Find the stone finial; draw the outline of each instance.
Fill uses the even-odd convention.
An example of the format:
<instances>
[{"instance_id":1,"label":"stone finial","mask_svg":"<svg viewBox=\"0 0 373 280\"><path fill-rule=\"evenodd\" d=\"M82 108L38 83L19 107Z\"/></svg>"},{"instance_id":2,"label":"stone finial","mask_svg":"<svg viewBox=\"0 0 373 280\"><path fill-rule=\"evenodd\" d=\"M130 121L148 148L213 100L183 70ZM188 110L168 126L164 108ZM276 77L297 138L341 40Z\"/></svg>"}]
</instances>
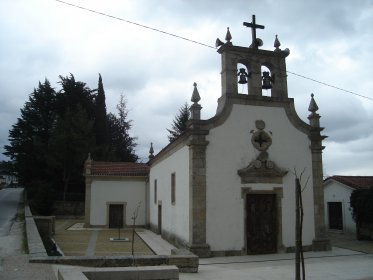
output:
<instances>
[{"instance_id":1,"label":"stone finial","mask_svg":"<svg viewBox=\"0 0 373 280\"><path fill-rule=\"evenodd\" d=\"M89 151L88 156L88 157L86 161L85 162L85 174L90 175L91 173L92 163L91 154Z\"/></svg>"},{"instance_id":2,"label":"stone finial","mask_svg":"<svg viewBox=\"0 0 373 280\"><path fill-rule=\"evenodd\" d=\"M150 146L149 153L149 158L150 160L154 158L154 152L153 145L152 141Z\"/></svg>"},{"instance_id":3,"label":"stone finial","mask_svg":"<svg viewBox=\"0 0 373 280\"><path fill-rule=\"evenodd\" d=\"M319 108L316 103L314 99L314 95L312 92L311 97L311 99L308 110L309 111L312 113L315 113Z\"/></svg>"},{"instance_id":4,"label":"stone finial","mask_svg":"<svg viewBox=\"0 0 373 280\"><path fill-rule=\"evenodd\" d=\"M232 43L230 42L232 38L229 28L228 26L227 28L227 32L225 38L225 39L229 45L230 44Z\"/></svg>"},{"instance_id":5,"label":"stone finial","mask_svg":"<svg viewBox=\"0 0 373 280\"><path fill-rule=\"evenodd\" d=\"M279 48L281 45L281 44L278 38L278 35L275 35L275 39L274 43L275 51L281 51L281 49Z\"/></svg>"},{"instance_id":6,"label":"stone finial","mask_svg":"<svg viewBox=\"0 0 373 280\"><path fill-rule=\"evenodd\" d=\"M308 116L309 122L310 120L310 125L313 127L320 127L319 118L320 120L320 115L316 113L319 108L316 103L314 99L314 94L312 92L311 96L311 99L308 110L309 111L312 113Z\"/></svg>"},{"instance_id":7,"label":"stone finial","mask_svg":"<svg viewBox=\"0 0 373 280\"><path fill-rule=\"evenodd\" d=\"M194 82L193 87L194 85L194 89L192 94L191 101L195 104L196 104L201 100L197 87L197 83Z\"/></svg>"},{"instance_id":8,"label":"stone finial","mask_svg":"<svg viewBox=\"0 0 373 280\"><path fill-rule=\"evenodd\" d=\"M202 107L198 103L200 100L201 99L197 88L197 84L195 83L193 84L194 88L191 100L193 103L190 108L191 116L190 120L200 120L201 111Z\"/></svg>"}]
</instances>

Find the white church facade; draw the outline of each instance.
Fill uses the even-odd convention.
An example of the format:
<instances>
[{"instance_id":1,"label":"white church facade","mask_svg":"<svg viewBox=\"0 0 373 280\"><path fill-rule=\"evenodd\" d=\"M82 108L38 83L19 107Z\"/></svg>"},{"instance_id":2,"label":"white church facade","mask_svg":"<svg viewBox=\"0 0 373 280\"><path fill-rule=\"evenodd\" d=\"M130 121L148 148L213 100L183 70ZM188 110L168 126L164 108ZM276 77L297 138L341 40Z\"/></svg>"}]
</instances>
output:
<instances>
[{"instance_id":1,"label":"white church facade","mask_svg":"<svg viewBox=\"0 0 373 280\"><path fill-rule=\"evenodd\" d=\"M285 59L289 54L288 50L281 50L276 36L274 51L260 50L261 40L255 37L255 18L252 23L243 24L253 29L253 40L250 47L233 46L228 29L225 43L217 40L222 63L221 75L222 91L215 116L204 121L200 117L200 98L196 83L192 95L191 118L185 132L155 155L151 147L148 164L103 163L87 160L85 169L86 183L86 225L93 227L109 227L119 215L119 225L131 225L131 214L138 202L142 201L137 224L147 227L179 247L186 248L201 257L283 252L293 250L295 246L295 176L302 175L304 221L303 226L303 246L309 250L328 250L331 246L325 235L322 162L323 138L319 121L318 108L312 95L309 110L308 124L299 118L294 107L294 100L288 97ZM240 83L247 83L247 92L243 94L237 92ZM264 95L265 90L270 96Z\"/></svg>"}]
</instances>

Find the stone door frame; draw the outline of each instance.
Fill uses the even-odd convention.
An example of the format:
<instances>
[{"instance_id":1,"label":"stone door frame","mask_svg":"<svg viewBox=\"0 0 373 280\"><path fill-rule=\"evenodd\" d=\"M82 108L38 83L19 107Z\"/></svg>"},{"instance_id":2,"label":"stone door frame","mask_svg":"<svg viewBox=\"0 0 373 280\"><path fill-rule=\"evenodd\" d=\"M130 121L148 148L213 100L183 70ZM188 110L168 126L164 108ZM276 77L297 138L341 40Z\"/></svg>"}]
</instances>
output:
<instances>
[{"instance_id":1,"label":"stone door frame","mask_svg":"<svg viewBox=\"0 0 373 280\"><path fill-rule=\"evenodd\" d=\"M248 245L247 244L247 217L248 209L246 209L247 203L247 195L252 194L275 194L276 200L276 217L277 229L276 227L277 235L277 253L283 250L284 248L282 237L282 209L283 187L275 187L271 190L262 190L254 189L251 187L241 187L241 196L244 201L243 206L243 220L244 226L243 228L244 232L243 236L244 240L244 248L242 248L242 253L247 254Z\"/></svg>"},{"instance_id":2,"label":"stone door frame","mask_svg":"<svg viewBox=\"0 0 373 280\"><path fill-rule=\"evenodd\" d=\"M110 205L122 205L123 209L123 219L122 224L123 222L123 228L127 226L126 219L126 210L127 202L119 201L108 201L110 202L106 202L106 222L105 227L109 228L110 210Z\"/></svg>"}]
</instances>

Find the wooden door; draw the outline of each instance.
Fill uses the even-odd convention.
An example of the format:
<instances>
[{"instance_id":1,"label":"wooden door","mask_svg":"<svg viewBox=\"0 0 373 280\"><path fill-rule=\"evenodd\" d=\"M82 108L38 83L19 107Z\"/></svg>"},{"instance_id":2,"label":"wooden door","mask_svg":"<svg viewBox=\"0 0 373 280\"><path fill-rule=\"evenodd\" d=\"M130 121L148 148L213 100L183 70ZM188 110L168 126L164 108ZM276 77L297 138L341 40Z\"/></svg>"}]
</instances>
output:
<instances>
[{"instance_id":1,"label":"wooden door","mask_svg":"<svg viewBox=\"0 0 373 280\"><path fill-rule=\"evenodd\" d=\"M123 228L123 216L124 218L123 204L110 204L109 207L109 228Z\"/></svg>"},{"instance_id":2,"label":"wooden door","mask_svg":"<svg viewBox=\"0 0 373 280\"><path fill-rule=\"evenodd\" d=\"M247 221L247 254L256 254L275 253L277 250L277 241L276 198L276 194L248 194L246 199Z\"/></svg>"},{"instance_id":3,"label":"wooden door","mask_svg":"<svg viewBox=\"0 0 373 280\"><path fill-rule=\"evenodd\" d=\"M343 230L343 222L342 207L342 203L340 202L328 202L328 207L329 225L329 229L339 230Z\"/></svg>"},{"instance_id":4,"label":"wooden door","mask_svg":"<svg viewBox=\"0 0 373 280\"><path fill-rule=\"evenodd\" d=\"M158 205L158 228L157 232L158 234L162 234L162 205Z\"/></svg>"}]
</instances>

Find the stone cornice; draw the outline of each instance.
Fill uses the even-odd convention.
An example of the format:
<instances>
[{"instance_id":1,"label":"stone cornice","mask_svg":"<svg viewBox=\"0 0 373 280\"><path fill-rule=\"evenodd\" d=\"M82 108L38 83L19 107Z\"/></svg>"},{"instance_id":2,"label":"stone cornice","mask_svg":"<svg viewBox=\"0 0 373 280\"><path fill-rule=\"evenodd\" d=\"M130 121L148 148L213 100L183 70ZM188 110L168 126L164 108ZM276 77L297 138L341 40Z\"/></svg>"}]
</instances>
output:
<instances>
[{"instance_id":1,"label":"stone cornice","mask_svg":"<svg viewBox=\"0 0 373 280\"><path fill-rule=\"evenodd\" d=\"M288 53L284 51L275 52L270 50L258 49L251 48L239 46L224 44L216 51L220 54L223 54L224 52L239 53L244 53L249 54L254 56L259 54L265 56L278 57L282 57L284 58L288 56Z\"/></svg>"},{"instance_id":2,"label":"stone cornice","mask_svg":"<svg viewBox=\"0 0 373 280\"><path fill-rule=\"evenodd\" d=\"M86 181L89 180L90 185L93 180L100 181L135 181L133 180L142 181L146 181L148 180L148 176L124 176L106 175L92 175L84 174Z\"/></svg>"},{"instance_id":3,"label":"stone cornice","mask_svg":"<svg viewBox=\"0 0 373 280\"><path fill-rule=\"evenodd\" d=\"M289 172L287 170L283 170L277 166L274 162L267 160L269 161L262 162L258 160L255 160L249 164L246 168L241 169L237 171L238 174L241 178L241 184L252 183L271 183L282 184L283 177Z\"/></svg>"},{"instance_id":4,"label":"stone cornice","mask_svg":"<svg viewBox=\"0 0 373 280\"><path fill-rule=\"evenodd\" d=\"M289 120L293 125L296 128L307 135L310 135L311 126L306 123L300 119L296 112L294 105L294 100L291 98L285 98L287 99L262 96L253 96L241 94L234 94L225 96L225 102L222 111L215 116L209 119L210 120L201 121L200 126L207 130L220 125L228 118L235 104L244 105L260 106L271 107L284 108L287 116Z\"/></svg>"}]
</instances>

